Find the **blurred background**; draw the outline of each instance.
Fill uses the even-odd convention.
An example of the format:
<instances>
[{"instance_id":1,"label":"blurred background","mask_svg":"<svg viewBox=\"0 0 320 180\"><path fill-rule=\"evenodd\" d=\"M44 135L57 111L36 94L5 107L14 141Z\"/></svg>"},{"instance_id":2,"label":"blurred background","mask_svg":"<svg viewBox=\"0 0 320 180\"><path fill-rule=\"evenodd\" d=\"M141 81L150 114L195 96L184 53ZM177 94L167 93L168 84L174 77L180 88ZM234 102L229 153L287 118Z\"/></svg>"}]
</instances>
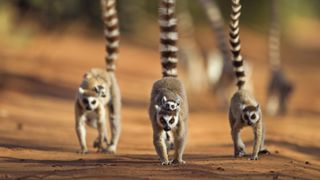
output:
<instances>
[{"instance_id":1,"label":"blurred background","mask_svg":"<svg viewBox=\"0 0 320 180\"><path fill-rule=\"evenodd\" d=\"M62 152L60 159L79 158L74 152L79 148L74 129L74 114L73 106L75 94L84 73L91 67L104 67L105 45L99 0L0 0L0 151L3 156L20 159L27 154L32 158L57 159L53 153ZM319 58L320 54L320 0L276 0L279 10L281 68L294 87L285 115L277 116L265 116L267 127L267 144L273 153L293 159L320 162L320 135L317 131L320 127L320 84ZM179 75L186 85L189 93L191 115L188 153L208 153L215 152L221 155L232 155L232 147L226 110L231 91L221 93L214 91L215 82L210 82L209 60L213 52L213 59L221 59L218 31L213 28L200 1L192 0L177 0L177 10L180 48ZM117 0L117 8L120 21L121 35L120 55L116 72L122 92L123 100L123 133L119 147L120 154L145 153L154 154L151 138L151 129L146 111L152 83L161 77L160 57L159 52L158 1L144 0ZM250 66L253 91L265 112L267 104L267 92L271 71L268 55L269 31L272 16L270 0L242 0L241 32L242 52ZM220 9L224 42L227 43L229 14L231 10L230 1L216 0L216 7ZM95 130L89 129L88 144L92 141L96 134ZM244 134L247 143L252 143L251 131ZM12 161L12 166L18 166L18 162Z\"/></svg>"},{"instance_id":2,"label":"blurred background","mask_svg":"<svg viewBox=\"0 0 320 180\"><path fill-rule=\"evenodd\" d=\"M1 0L0 4L1 8L1 33L2 39L6 40L12 44L25 42L40 32L62 32L75 25L81 26L88 31L87 35L97 34L100 36L102 29L102 23L100 20L100 1L74 0L65 1L61 0L46 1L36 0ZM277 2L280 8L281 14L280 18L284 40L289 41L293 41L297 44L303 44L298 39L314 38L311 36L317 34L311 31L317 31L317 24L320 14L317 8L320 2L316 0L309 0L305 1L297 0L281 0ZM136 2L127 0L119 0L117 4L119 13L121 27L121 31L125 39L145 41L151 39L157 42L157 38L153 35L157 29L157 1L140 0ZM243 0L243 13L241 17L241 24L259 33L264 34L268 32L268 23L270 20L270 2L266 0L252 2L249 0ZM208 21L199 1L178 1L178 11L187 9L192 15L195 26L200 28L208 26ZM230 1L216 1L222 12L224 18L228 17L230 12ZM12 38L16 40L13 43Z\"/></svg>"}]
</instances>

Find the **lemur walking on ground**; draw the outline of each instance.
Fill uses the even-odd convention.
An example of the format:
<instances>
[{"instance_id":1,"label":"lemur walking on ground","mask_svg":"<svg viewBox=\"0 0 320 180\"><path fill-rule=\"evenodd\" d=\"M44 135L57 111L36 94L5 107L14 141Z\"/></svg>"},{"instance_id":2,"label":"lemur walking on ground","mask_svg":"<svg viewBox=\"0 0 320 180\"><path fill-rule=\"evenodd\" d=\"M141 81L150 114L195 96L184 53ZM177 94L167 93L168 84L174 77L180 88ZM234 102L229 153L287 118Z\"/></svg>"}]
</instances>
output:
<instances>
[{"instance_id":1,"label":"lemur walking on ground","mask_svg":"<svg viewBox=\"0 0 320 180\"><path fill-rule=\"evenodd\" d=\"M268 153L267 149L264 147L265 133L264 125L262 119L262 114L261 109L257 101L251 93L244 88L245 80L245 71L243 65L244 60L240 52L241 48L240 41L240 34L239 20L241 13L241 7L240 0L232 0L232 10L230 26L230 37L231 51L233 56L232 63L234 67L234 71L236 76L238 90L234 94L231 100L229 112L229 118L232 138L234 146L234 157L241 157L246 154L245 150L245 146L240 136L240 132L243 127L249 126L253 128L254 134L254 141L253 150L250 160L257 160L259 153Z\"/></svg>"},{"instance_id":2,"label":"lemur walking on ground","mask_svg":"<svg viewBox=\"0 0 320 180\"><path fill-rule=\"evenodd\" d=\"M107 42L106 49L107 54L105 58L107 67L106 70L95 68L89 70L84 76L76 97L75 108L75 127L77 135L81 148L80 153L87 153L88 149L86 143L86 125L90 126L98 130L98 136L94 142L94 147L100 152L116 153L116 152L121 130L121 94L114 71L115 69L115 62L118 56L119 40L119 31L118 20L115 5L115 0L101 0L102 12L102 17L104 24L104 34ZM107 136L106 122L106 116L108 116L111 130L111 139L109 143Z\"/></svg>"},{"instance_id":3,"label":"lemur walking on ground","mask_svg":"<svg viewBox=\"0 0 320 180\"><path fill-rule=\"evenodd\" d=\"M287 78L281 66L280 40L281 32L280 33L279 12L279 6L278 8L279 1L271 0L271 17L269 37L269 62L271 71L271 75L268 86L267 93L267 113L270 115L274 115L285 114L287 110L287 106L290 96L293 91L293 84Z\"/></svg>"},{"instance_id":4,"label":"lemur walking on ground","mask_svg":"<svg viewBox=\"0 0 320 180\"><path fill-rule=\"evenodd\" d=\"M159 18L160 30L160 46L162 70L162 78L154 83L152 88L149 109L149 116L152 124L153 132L153 144L162 164L162 165L177 164L184 164L183 155L186 145L188 130L188 102L186 93L183 84L177 77L177 50L178 52L177 43L178 36L177 29L177 20L175 17L175 0L160 0ZM169 160L168 153L169 148L167 142L169 133L172 133L174 140L173 138L174 157L172 161Z\"/></svg>"}]
</instances>

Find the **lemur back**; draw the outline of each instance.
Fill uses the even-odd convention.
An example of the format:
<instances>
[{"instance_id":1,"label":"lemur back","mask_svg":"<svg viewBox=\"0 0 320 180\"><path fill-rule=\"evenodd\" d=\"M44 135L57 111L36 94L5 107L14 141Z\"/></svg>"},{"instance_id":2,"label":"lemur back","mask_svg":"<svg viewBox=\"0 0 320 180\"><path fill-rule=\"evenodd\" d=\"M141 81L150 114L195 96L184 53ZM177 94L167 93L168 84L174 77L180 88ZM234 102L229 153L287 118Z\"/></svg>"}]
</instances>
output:
<instances>
[{"instance_id":1,"label":"lemur back","mask_svg":"<svg viewBox=\"0 0 320 180\"><path fill-rule=\"evenodd\" d=\"M240 136L240 132L242 128L248 126L253 128L254 134L254 146L252 154L250 160L258 160L258 153L268 153L264 146L264 126L262 120L262 115L260 107L258 103L252 94L244 88L245 80L245 71L243 65L244 60L241 54L240 33L239 20L241 13L241 7L240 0L232 0L232 10L230 26L230 39L231 51L233 56L232 61L237 82L236 84L238 89L235 93L231 99L230 107L229 112L229 118L231 130L232 139L234 144L234 157L241 157L246 154L245 150L245 146Z\"/></svg>"},{"instance_id":2,"label":"lemur back","mask_svg":"<svg viewBox=\"0 0 320 180\"><path fill-rule=\"evenodd\" d=\"M106 70L95 68L88 71L84 76L79 88L76 99L75 108L75 126L77 135L81 148L80 153L87 153L88 149L86 143L86 132L85 125L88 125L98 130L98 136L92 145L100 152L116 153L116 151L121 131L121 95L115 74L114 73L119 43L119 36L118 21L115 6L115 0L101 0L102 12L102 17L104 24L104 34L107 41L106 50L107 55L105 59L107 67ZM111 130L111 140L108 142L106 126L106 116L108 116Z\"/></svg>"},{"instance_id":3,"label":"lemur back","mask_svg":"<svg viewBox=\"0 0 320 180\"><path fill-rule=\"evenodd\" d=\"M188 105L186 93L183 85L177 77L177 53L178 49L176 43L178 36L176 28L175 7L175 0L161 0L160 3L159 15L160 33L160 47L162 71L163 78L155 82L152 88L149 109L149 114L153 130L153 141L156 151L160 158L162 165L177 164L184 164L183 155L186 143L188 130ZM168 152L171 148L167 142L169 132L173 134L174 138L173 143L173 147L175 151L173 160L169 162Z\"/></svg>"},{"instance_id":4,"label":"lemur back","mask_svg":"<svg viewBox=\"0 0 320 180\"><path fill-rule=\"evenodd\" d=\"M279 19L279 11L278 2L274 0L271 0L271 17L269 37L269 58L270 70L271 74L268 86L267 93L267 114L272 115L285 114L287 110L287 105L289 98L292 93L293 89L293 84L287 78L281 66L280 39L281 35Z\"/></svg>"}]
</instances>

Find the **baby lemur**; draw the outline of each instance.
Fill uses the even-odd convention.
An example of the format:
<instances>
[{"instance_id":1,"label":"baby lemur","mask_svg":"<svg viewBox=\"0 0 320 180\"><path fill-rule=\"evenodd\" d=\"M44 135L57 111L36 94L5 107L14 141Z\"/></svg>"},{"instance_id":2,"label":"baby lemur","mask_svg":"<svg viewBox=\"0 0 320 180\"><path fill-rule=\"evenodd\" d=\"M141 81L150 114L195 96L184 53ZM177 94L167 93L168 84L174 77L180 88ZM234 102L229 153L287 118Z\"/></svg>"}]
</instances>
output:
<instances>
[{"instance_id":1,"label":"baby lemur","mask_svg":"<svg viewBox=\"0 0 320 180\"><path fill-rule=\"evenodd\" d=\"M175 12L175 0L160 0L159 20L161 33L161 48L160 46L162 65L162 70L163 78L157 81L153 84L149 109L149 114L153 129L153 142L156 151L160 158L162 165L177 164L184 164L183 155L187 139L188 129L188 103L186 93L183 85L177 77L177 53L178 49L176 43L178 36L177 36ZM171 145L168 141L169 133L173 135L174 160L170 161L168 156L168 152L171 148Z\"/></svg>"},{"instance_id":2,"label":"baby lemur","mask_svg":"<svg viewBox=\"0 0 320 180\"><path fill-rule=\"evenodd\" d=\"M100 69L90 69L84 76L76 97L75 109L76 129L77 136L81 147L80 153L87 153L88 149L86 143L86 131L85 126L86 124L90 126L98 129L98 136L94 143L94 148L97 148L101 152L115 153L116 152L121 130L121 94L114 71L115 69L115 62L118 56L119 42L119 31L118 20L115 5L115 0L101 0L102 13L102 17L104 24L104 35L107 42L106 45L106 50L107 54L105 58L107 67L106 70ZM106 127L106 116L108 116L110 122L111 136L111 141L108 142Z\"/></svg>"},{"instance_id":3,"label":"baby lemur","mask_svg":"<svg viewBox=\"0 0 320 180\"><path fill-rule=\"evenodd\" d=\"M235 93L231 99L230 107L229 112L229 118L231 129L232 138L234 146L234 157L241 157L246 154L245 150L245 146L240 136L240 132L242 128L248 126L253 128L254 134L254 139L253 150L250 160L257 160L259 153L268 153L267 149L264 146L264 135L265 135L263 122L261 110L258 103L251 93L243 88L245 81L245 74L243 66L244 59L240 53L241 48L239 30L240 32L239 24L239 20L241 13L241 9L240 0L232 0L232 10L230 26L230 37L231 51L233 55L233 60L232 60L237 81L237 85L238 89Z\"/></svg>"}]
</instances>

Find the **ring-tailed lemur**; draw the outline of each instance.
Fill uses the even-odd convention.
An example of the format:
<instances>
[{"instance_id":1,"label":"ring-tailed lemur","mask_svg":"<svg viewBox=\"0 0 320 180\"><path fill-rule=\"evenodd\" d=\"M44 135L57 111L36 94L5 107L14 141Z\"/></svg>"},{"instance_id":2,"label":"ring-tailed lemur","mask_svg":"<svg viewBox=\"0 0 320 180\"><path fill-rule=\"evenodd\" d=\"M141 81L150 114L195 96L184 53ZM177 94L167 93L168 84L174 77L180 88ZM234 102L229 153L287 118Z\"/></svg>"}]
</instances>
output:
<instances>
[{"instance_id":1,"label":"ring-tailed lemur","mask_svg":"<svg viewBox=\"0 0 320 180\"><path fill-rule=\"evenodd\" d=\"M228 100L234 91L235 90L234 86L235 76L234 78L233 66L231 62L231 56L228 50L229 49L226 40L227 40L224 29L224 21L219 8L216 2L212 0L199 0L210 22L217 41L219 52L214 51L210 51L207 55L207 72L208 80L210 87L213 87L213 92L217 95L220 108L225 109L228 105ZM253 86L251 81L251 77L252 71L251 66L248 62L244 62L244 66L246 73L246 87L249 91L253 92Z\"/></svg>"},{"instance_id":2,"label":"ring-tailed lemur","mask_svg":"<svg viewBox=\"0 0 320 180\"><path fill-rule=\"evenodd\" d=\"M266 153L268 152L264 145L264 127L262 119L262 115L261 110L258 103L255 99L250 92L244 89L245 79L245 71L243 65L244 60L240 52L241 47L240 42L240 35L239 20L241 13L241 7L240 0L232 0L232 10L230 26L230 37L231 51L233 55L232 64L233 64L236 77L238 90L235 93L231 99L230 107L229 112L229 119L231 128L231 132L234 145L234 153L235 157L241 157L245 155L245 146L240 136L240 132L243 127L250 126L253 128L254 134L254 146L252 154L250 160L258 160L258 153Z\"/></svg>"},{"instance_id":3,"label":"ring-tailed lemur","mask_svg":"<svg viewBox=\"0 0 320 180\"><path fill-rule=\"evenodd\" d=\"M119 40L119 31L118 20L115 5L115 0L101 0L102 10L102 17L104 24L104 34L107 41L106 49L107 53L105 60L107 65L107 70L99 69L91 69L85 74L77 94L75 106L76 127L76 131L81 148L80 153L87 153L88 149L86 143L86 133L85 126L86 124L97 129L99 134L94 143L94 148L98 148L98 151L104 152L115 153L116 151L121 131L121 94L114 71L115 69L115 63L118 54ZM107 111L109 117L111 133L111 141L108 143L106 127L106 121Z\"/></svg>"},{"instance_id":4,"label":"ring-tailed lemur","mask_svg":"<svg viewBox=\"0 0 320 180\"><path fill-rule=\"evenodd\" d=\"M186 93L182 83L177 77L177 53L178 49L176 43L178 36L176 28L177 21L175 17L175 0L161 0L159 12L160 36L161 41L160 46L161 56L162 72L163 78L155 82L152 87L150 104L149 107L149 114L153 129L153 141L156 151L160 158L162 165L177 164L184 164L183 155L187 139L188 129L188 103ZM173 143L174 141L173 147L175 151L173 161L169 161L168 154L169 145L167 142L167 136L168 132L172 133L174 138Z\"/></svg>"},{"instance_id":5,"label":"ring-tailed lemur","mask_svg":"<svg viewBox=\"0 0 320 180\"><path fill-rule=\"evenodd\" d=\"M280 30L278 2L271 0L271 19L269 37L269 61L271 69L271 75L268 86L267 93L267 113L270 115L275 115L282 114L286 113L288 100L293 90L293 84L286 77L284 72L281 67L280 38Z\"/></svg>"}]
</instances>

